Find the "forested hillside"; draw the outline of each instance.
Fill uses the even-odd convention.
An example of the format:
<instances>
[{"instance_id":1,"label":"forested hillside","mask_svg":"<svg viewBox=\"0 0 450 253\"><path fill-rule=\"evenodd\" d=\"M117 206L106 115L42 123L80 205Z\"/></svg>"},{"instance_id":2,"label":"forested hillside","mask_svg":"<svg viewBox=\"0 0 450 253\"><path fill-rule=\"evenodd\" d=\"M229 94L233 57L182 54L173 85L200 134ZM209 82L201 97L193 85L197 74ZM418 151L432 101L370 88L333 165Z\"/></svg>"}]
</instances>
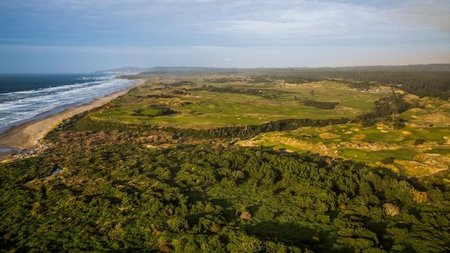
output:
<instances>
[{"instance_id":1,"label":"forested hillside","mask_svg":"<svg viewBox=\"0 0 450 253\"><path fill-rule=\"evenodd\" d=\"M225 75L145 76L147 82L112 102L64 121L45 137L39 151L0 163L0 252L102 252L106 251L135 252L447 252L450 244L450 204L449 173L450 155L448 101L432 97L421 98L392 87L340 80L303 82L296 75L274 76Z\"/></svg>"},{"instance_id":2,"label":"forested hillside","mask_svg":"<svg viewBox=\"0 0 450 253\"><path fill-rule=\"evenodd\" d=\"M68 139L59 146L38 157L0 166L1 200L0 225L2 250L28 251L32 249L40 251L100 251L104 250L182 252L343 252L369 250L373 252L396 251L425 252L443 252L449 245L449 193L447 189L413 182L400 178L385 169L371 169L362 164L330 159L313 155L295 155L277 152L267 149L215 148L208 146L185 146L161 150L151 150L129 143L123 137L98 134L93 136L77 136L77 143Z\"/></svg>"}]
</instances>

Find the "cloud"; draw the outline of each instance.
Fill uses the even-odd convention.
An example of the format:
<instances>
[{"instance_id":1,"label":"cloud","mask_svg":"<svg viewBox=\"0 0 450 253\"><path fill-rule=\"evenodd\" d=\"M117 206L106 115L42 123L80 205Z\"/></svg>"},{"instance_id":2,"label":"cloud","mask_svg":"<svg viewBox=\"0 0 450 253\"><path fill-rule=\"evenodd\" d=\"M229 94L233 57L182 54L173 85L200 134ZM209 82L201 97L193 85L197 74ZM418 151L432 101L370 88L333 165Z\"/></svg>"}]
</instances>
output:
<instances>
[{"instance_id":1,"label":"cloud","mask_svg":"<svg viewBox=\"0 0 450 253\"><path fill-rule=\"evenodd\" d=\"M22 9L32 12L36 15L54 16L53 24L47 24L52 27L57 24L58 20L70 16L75 23L79 22L86 26L99 27L108 27L110 23L115 24L119 30L123 26L142 32L165 29L163 28L184 30L201 34L207 34L243 37L258 36L270 38L302 37L309 36L346 35L357 36L367 34L377 34L385 32L397 33L401 31L411 31L411 21L416 28L435 27L450 31L450 0L402 0L396 1L376 0L372 1L350 0L232 0L225 1L215 0L108 0L39 0L17 1L7 0L0 4L0 8L4 9L11 8L15 10Z\"/></svg>"},{"instance_id":2,"label":"cloud","mask_svg":"<svg viewBox=\"0 0 450 253\"><path fill-rule=\"evenodd\" d=\"M266 0L67 0L1 0L0 7L0 59L13 59L18 68L32 64L37 68L44 66L40 61L47 59L49 68L58 68L63 62L65 68L80 66L84 68L104 68L125 65L187 65L248 67L253 66L310 66L335 65L419 63L421 58L424 62L450 62L448 45L450 41L450 0ZM8 67L9 62L0 60L0 66ZM2 45L14 45L10 49Z\"/></svg>"},{"instance_id":3,"label":"cloud","mask_svg":"<svg viewBox=\"0 0 450 253\"><path fill-rule=\"evenodd\" d=\"M270 8L270 6L264 6L250 12L244 13L237 17L233 17L223 20L217 21L216 31L230 33L252 36L253 35L259 35L289 37L299 37L329 35L343 35L352 33L353 35L365 32L365 26L370 25L374 29L379 29L382 27L379 18L373 15L369 8L352 4L342 3L325 3L304 1L300 1L295 3L288 3L277 8Z\"/></svg>"},{"instance_id":4,"label":"cloud","mask_svg":"<svg viewBox=\"0 0 450 253\"><path fill-rule=\"evenodd\" d=\"M397 8L392 10L391 14L393 18L400 18L404 20L404 25L414 26L418 26L442 29L446 32L450 32L450 0L414 0L410 1L405 1L402 5Z\"/></svg>"}]
</instances>

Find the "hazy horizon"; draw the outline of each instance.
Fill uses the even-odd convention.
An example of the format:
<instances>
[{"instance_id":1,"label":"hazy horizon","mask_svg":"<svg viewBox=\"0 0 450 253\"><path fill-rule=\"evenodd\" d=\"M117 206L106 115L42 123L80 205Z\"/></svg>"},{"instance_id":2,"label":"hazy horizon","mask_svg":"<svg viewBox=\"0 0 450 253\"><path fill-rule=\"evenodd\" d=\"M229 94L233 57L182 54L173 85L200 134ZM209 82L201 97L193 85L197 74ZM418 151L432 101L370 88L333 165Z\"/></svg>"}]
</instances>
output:
<instances>
[{"instance_id":1,"label":"hazy horizon","mask_svg":"<svg viewBox=\"0 0 450 253\"><path fill-rule=\"evenodd\" d=\"M193 1L173 0L157 0L153 1L133 0L120 1L116 0L95 1L91 0L31 0L19 1L5 0L0 3L0 73L75 73L90 72L127 66L139 67L166 66L190 66L232 68L376 66L381 65L402 65L450 63L450 0L408 0L392 1L382 0L368 1L352 0L292 1L288 0L240 1L200 0Z\"/></svg>"}]
</instances>

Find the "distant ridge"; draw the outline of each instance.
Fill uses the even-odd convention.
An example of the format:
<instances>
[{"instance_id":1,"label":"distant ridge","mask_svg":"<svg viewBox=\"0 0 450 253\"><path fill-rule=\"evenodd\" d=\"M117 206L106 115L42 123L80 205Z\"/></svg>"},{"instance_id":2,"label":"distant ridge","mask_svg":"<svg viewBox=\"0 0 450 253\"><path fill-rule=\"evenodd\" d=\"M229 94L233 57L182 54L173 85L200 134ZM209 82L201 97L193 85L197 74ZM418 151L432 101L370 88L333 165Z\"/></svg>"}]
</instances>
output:
<instances>
[{"instance_id":1,"label":"distant ridge","mask_svg":"<svg viewBox=\"0 0 450 253\"><path fill-rule=\"evenodd\" d=\"M180 73L178 74L189 73L225 73L236 72L240 70L244 70L245 69L233 68L222 68L200 67L188 67L183 66L179 67L154 67L147 70L142 74L175 74Z\"/></svg>"},{"instance_id":2,"label":"distant ridge","mask_svg":"<svg viewBox=\"0 0 450 253\"><path fill-rule=\"evenodd\" d=\"M356 66L334 67L330 67L308 68L311 69L323 70L328 69L332 70L351 71L357 70L366 71L450 71L450 64L420 64L418 65L390 65L368 66Z\"/></svg>"},{"instance_id":3,"label":"distant ridge","mask_svg":"<svg viewBox=\"0 0 450 253\"><path fill-rule=\"evenodd\" d=\"M431 71L450 72L450 64L420 64L416 65L390 65L368 66L355 66L333 67L297 67L275 68L225 68L180 66L166 67L159 66L146 68L130 67L123 67L115 69L105 70L94 72L100 74L155 74L200 73L233 73L245 71L274 70L283 70L287 71L291 70L300 71L315 71L313 70L322 71L399 71Z\"/></svg>"},{"instance_id":4,"label":"distant ridge","mask_svg":"<svg viewBox=\"0 0 450 253\"><path fill-rule=\"evenodd\" d=\"M115 75L132 74L137 74L143 72L144 72L148 69L146 68L128 67L121 67L121 68L106 70L104 70L93 72L95 74L108 74Z\"/></svg>"}]
</instances>

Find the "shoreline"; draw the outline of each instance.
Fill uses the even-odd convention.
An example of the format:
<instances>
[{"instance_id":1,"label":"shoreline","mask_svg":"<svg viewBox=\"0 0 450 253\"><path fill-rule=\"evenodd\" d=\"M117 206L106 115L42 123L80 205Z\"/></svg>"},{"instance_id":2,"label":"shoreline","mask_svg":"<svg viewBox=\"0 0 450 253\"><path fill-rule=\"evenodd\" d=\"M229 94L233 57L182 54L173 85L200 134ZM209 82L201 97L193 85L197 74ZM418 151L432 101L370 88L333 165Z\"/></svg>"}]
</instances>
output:
<instances>
[{"instance_id":1,"label":"shoreline","mask_svg":"<svg viewBox=\"0 0 450 253\"><path fill-rule=\"evenodd\" d=\"M15 126L0 134L0 150L11 150L11 152L6 152L0 156L5 155L23 152L23 151L35 149L38 145L40 140L44 138L47 133L49 132L64 120L72 117L78 114L88 111L106 104L115 99L127 93L132 89L145 83L145 79L136 79L135 84L120 91L118 91L96 99L89 103L69 107L60 112L41 118L37 119Z\"/></svg>"}]
</instances>

